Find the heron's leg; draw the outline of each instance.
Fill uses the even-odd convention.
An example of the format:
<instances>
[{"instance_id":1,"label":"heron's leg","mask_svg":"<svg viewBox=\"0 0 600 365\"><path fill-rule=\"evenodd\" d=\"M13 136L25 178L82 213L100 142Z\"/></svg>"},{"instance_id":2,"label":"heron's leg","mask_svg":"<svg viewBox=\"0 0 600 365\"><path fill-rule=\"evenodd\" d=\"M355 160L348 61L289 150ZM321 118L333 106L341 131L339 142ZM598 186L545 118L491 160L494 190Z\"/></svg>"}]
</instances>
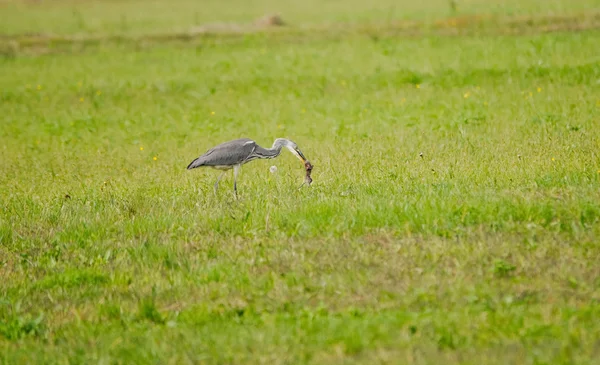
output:
<instances>
[{"instance_id":1,"label":"heron's leg","mask_svg":"<svg viewBox=\"0 0 600 365\"><path fill-rule=\"evenodd\" d=\"M241 165L236 165L233 167L234 179L234 194L237 198L237 177L239 173L239 171L241 167Z\"/></svg>"},{"instance_id":2,"label":"heron's leg","mask_svg":"<svg viewBox=\"0 0 600 365\"><path fill-rule=\"evenodd\" d=\"M223 171L219 176L217 180L214 185L214 191L215 195L216 195L218 188L219 183L222 178L224 175L226 171Z\"/></svg>"}]
</instances>

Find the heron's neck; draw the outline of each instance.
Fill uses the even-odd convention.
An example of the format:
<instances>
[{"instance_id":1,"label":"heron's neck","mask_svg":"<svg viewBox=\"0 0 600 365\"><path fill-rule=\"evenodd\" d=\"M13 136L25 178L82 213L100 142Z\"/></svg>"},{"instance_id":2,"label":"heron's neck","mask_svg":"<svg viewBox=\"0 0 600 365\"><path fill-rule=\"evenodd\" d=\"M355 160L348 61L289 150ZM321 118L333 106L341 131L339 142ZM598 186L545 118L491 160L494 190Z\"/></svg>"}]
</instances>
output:
<instances>
[{"instance_id":1,"label":"heron's neck","mask_svg":"<svg viewBox=\"0 0 600 365\"><path fill-rule=\"evenodd\" d=\"M279 156L283 147L282 145L276 145L271 148L265 149L270 152L268 153L271 155L274 157L275 157Z\"/></svg>"}]
</instances>

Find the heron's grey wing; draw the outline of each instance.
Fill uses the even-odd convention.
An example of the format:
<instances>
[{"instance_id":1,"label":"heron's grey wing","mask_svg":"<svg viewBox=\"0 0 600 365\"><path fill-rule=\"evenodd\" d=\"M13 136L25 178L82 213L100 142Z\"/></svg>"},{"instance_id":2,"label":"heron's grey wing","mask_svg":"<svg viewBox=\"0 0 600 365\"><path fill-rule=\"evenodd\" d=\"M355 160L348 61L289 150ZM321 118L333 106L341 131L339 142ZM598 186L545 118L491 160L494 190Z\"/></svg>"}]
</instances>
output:
<instances>
[{"instance_id":1,"label":"heron's grey wing","mask_svg":"<svg viewBox=\"0 0 600 365\"><path fill-rule=\"evenodd\" d=\"M212 148L189 164L187 169L191 169L203 166L231 166L242 163L250 156L257 146L253 140L246 138L241 138L223 143Z\"/></svg>"}]
</instances>

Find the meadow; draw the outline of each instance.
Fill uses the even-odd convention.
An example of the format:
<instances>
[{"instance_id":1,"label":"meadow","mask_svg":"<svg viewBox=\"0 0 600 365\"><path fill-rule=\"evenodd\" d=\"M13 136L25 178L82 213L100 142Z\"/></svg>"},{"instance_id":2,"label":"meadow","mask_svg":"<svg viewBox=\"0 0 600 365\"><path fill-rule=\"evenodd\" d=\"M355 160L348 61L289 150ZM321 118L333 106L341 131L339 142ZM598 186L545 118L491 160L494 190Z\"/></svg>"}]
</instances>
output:
<instances>
[{"instance_id":1,"label":"meadow","mask_svg":"<svg viewBox=\"0 0 600 365\"><path fill-rule=\"evenodd\" d=\"M600 81L600 9L596 1L550 1L541 12L535 1L456 2L454 10L446 0L416 3L406 1L336 2L207 2L202 8L192 1L153 1L27 2L3 0L0 4L0 295L0 363L91 364L600 364ZM294 140L314 166L312 187L301 187L304 167L286 150L276 159L245 164L238 180L239 199L234 199L232 173L226 174L215 197L212 189L219 172L207 169L185 170L188 163L219 142L247 136L268 147L280 136ZM199 24L222 21L248 23L274 8L291 24L275 29L181 37L172 35Z\"/></svg>"}]
</instances>

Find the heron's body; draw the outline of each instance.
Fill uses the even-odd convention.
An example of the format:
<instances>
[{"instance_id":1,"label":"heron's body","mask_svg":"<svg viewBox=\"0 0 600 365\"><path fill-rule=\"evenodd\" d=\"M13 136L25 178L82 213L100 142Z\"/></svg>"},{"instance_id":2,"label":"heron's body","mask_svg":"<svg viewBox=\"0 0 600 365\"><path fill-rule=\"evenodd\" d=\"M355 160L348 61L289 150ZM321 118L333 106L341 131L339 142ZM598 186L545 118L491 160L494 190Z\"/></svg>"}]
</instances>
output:
<instances>
[{"instance_id":1,"label":"heron's body","mask_svg":"<svg viewBox=\"0 0 600 365\"><path fill-rule=\"evenodd\" d=\"M232 169L234 170L234 192L237 192L237 176L242 165L256 159L271 159L279 156L283 147L287 148L305 163L306 160L295 143L289 140L281 138L276 139L272 148L264 148L260 146L254 141L248 138L242 138L222 143L210 149L205 153L190 163L187 168L189 170L200 167L209 167L220 170L226 171ZM218 188L218 184L224 173L219 176L215 185L215 192Z\"/></svg>"}]
</instances>

